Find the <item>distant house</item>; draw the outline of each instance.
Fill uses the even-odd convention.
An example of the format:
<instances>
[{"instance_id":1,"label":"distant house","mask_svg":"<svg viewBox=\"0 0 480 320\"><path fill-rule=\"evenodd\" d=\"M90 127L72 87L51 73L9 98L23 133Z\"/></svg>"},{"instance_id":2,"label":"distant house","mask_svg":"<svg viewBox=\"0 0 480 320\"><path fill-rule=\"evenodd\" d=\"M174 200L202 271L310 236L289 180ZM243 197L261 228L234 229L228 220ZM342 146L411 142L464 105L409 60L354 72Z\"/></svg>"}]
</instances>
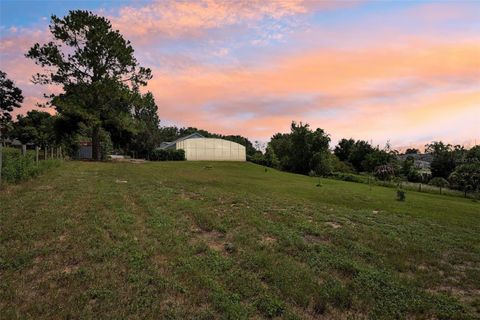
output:
<instances>
[{"instance_id":1,"label":"distant house","mask_svg":"<svg viewBox=\"0 0 480 320\"><path fill-rule=\"evenodd\" d=\"M397 156L400 160L404 161L409 157L413 158L415 168L422 170L430 170L430 165L434 157L430 154L426 153L424 154L404 154Z\"/></svg>"},{"instance_id":2,"label":"distant house","mask_svg":"<svg viewBox=\"0 0 480 320\"><path fill-rule=\"evenodd\" d=\"M181 149L185 151L186 160L193 161L246 161L246 147L237 143L223 139L213 138L206 138L198 133L193 133L193 134L183 137L171 142L163 142L158 149L174 149L176 150Z\"/></svg>"}]
</instances>

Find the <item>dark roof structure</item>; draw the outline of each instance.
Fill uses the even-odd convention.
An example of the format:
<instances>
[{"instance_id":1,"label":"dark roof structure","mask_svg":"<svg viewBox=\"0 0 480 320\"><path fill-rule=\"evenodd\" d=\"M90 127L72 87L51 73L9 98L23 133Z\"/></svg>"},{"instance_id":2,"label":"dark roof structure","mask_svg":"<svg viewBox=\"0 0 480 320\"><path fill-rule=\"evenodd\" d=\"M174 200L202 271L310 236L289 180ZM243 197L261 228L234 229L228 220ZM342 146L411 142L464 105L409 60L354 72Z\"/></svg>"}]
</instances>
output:
<instances>
[{"instance_id":1,"label":"dark roof structure","mask_svg":"<svg viewBox=\"0 0 480 320\"><path fill-rule=\"evenodd\" d=\"M204 136L196 132L195 133L182 137L174 141L170 142L162 142L159 147L158 149L170 149L174 148L177 143L188 139L202 138L206 138Z\"/></svg>"}]
</instances>

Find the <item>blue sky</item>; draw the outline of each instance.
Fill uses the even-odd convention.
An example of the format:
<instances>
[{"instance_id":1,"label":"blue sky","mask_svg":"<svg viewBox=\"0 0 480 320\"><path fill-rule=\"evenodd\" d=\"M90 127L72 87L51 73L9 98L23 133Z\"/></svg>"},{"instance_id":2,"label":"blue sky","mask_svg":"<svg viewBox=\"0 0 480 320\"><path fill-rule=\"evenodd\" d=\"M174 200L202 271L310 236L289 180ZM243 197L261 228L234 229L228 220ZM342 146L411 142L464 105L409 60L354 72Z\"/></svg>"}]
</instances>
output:
<instances>
[{"instance_id":1,"label":"blue sky","mask_svg":"<svg viewBox=\"0 0 480 320\"><path fill-rule=\"evenodd\" d=\"M163 123L198 127L225 134L242 134L252 139L268 140L274 133L287 131L292 120L307 122L313 127L321 127L331 134L333 140L348 137L367 139L383 145L388 139L395 146L423 145L426 138L466 144L480 138L480 130L476 122L480 115L480 1L314 1L292 0L287 2L262 0L236 1L207 0L117 1L19 1L2 0L0 4L0 68L20 85L26 96L22 113L35 108L35 103L42 101L43 94L60 88L35 86L30 80L32 73L42 70L23 56L32 43L49 41L48 26L50 15L64 16L71 9L86 9L107 17L134 46L138 60L142 65L152 68L154 77L145 89L152 91L159 106L159 114Z\"/></svg>"}]
</instances>

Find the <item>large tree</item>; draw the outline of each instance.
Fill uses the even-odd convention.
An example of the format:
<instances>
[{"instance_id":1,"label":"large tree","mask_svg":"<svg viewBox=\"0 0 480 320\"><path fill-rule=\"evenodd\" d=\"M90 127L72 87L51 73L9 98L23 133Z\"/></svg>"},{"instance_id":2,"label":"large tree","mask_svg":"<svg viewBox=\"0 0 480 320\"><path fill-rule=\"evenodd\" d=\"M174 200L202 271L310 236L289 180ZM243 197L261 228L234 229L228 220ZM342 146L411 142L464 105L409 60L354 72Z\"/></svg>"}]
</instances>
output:
<instances>
[{"instance_id":1,"label":"large tree","mask_svg":"<svg viewBox=\"0 0 480 320\"><path fill-rule=\"evenodd\" d=\"M0 124L7 121L11 120L11 116L10 112L12 112L14 108L19 108L24 98L22 94L22 90L15 86L14 82L6 77L6 73L0 70Z\"/></svg>"},{"instance_id":2,"label":"large tree","mask_svg":"<svg viewBox=\"0 0 480 320\"><path fill-rule=\"evenodd\" d=\"M313 132L307 124L292 122L291 127L291 132L287 134L283 134L279 133L273 136L268 146L278 158L281 169L298 173L306 174L312 171L320 175L328 173L330 170L327 168L330 164L328 146L329 148L330 137L322 129L318 128Z\"/></svg>"},{"instance_id":3,"label":"large tree","mask_svg":"<svg viewBox=\"0 0 480 320\"><path fill-rule=\"evenodd\" d=\"M100 159L100 130L105 128L107 123L113 119L124 117L132 112L132 93L151 79L151 71L147 68L140 67L134 55L134 50L129 41L125 40L118 30L113 30L110 21L105 18L86 11L76 10L61 18L54 15L51 18L50 30L53 40L43 45L37 43L28 51L27 56L46 69L44 74L37 73L33 78L35 83L61 85L64 93L50 95L50 102L60 114L68 114L70 118L79 118L91 128L91 134L93 149L93 159ZM131 124L120 123L119 126L127 126Z\"/></svg>"},{"instance_id":4,"label":"large tree","mask_svg":"<svg viewBox=\"0 0 480 320\"><path fill-rule=\"evenodd\" d=\"M3 145L2 132L7 125L7 123L10 123L11 117L10 112L15 108L19 108L21 103L23 102L23 97L21 89L15 86L12 80L11 80L6 77L6 73L0 70L0 186L1 184L1 180L2 164L3 156L2 151Z\"/></svg>"},{"instance_id":5,"label":"large tree","mask_svg":"<svg viewBox=\"0 0 480 320\"><path fill-rule=\"evenodd\" d=\"M47 112L33 110L24 115L17 116L17 121L14 123L13 136L24 144L33 143L40 147L49 147L55 144L55 128L54 124L55 118Z\"/></svg>"},{"instance_id":6,"label":"large tree","mask_svg":"<svg viewBox=\"0 0 480 320\"><path fill-rule=\"evenodd\" d=\"M138 101L135 105L134 110L134 117L137 131L134 136L133 141L134 149L137 153L137 155L146 157L148 159L155 148L159 146L160 142L160 128L159 130L160 120L157 113L158 109L153 96L149 91L146 95L138 95Z\"/></svg>"},{"instance_id":7,"label":"large tree","mask_svg":"<svg viewBox=\"0 0 480 320\"><path fill-rule=\"evenodd\" d=\"M339 160L344 161L348 161L349 157L353 150L353 148L355 144L355 140L351 138L347 139L343 138L338 143L334 150L334 154L338 157Z\"/></svg>"}]
</instances>

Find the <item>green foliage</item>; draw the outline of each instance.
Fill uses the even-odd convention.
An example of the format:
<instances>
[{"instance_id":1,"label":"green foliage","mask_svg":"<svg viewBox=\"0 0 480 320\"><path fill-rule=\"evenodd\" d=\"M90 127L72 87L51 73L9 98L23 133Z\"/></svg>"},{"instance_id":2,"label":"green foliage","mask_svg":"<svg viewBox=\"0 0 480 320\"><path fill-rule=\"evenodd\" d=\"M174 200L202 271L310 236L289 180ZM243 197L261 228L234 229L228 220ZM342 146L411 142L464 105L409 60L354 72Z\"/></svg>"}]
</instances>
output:
<instances>
[{"instance_id":1,"label":"green foliage","mask_svg":"<svg viewBox=\"0 0 480 320\"><path fill-rule=\"evenodd\" d=\"M418 149L414 148L409 148L405 150L405 154L409 155L410 154L418 154L420 153Z\"/></svg>"},{"instance_id":2,"label":"green foliage","mask_svg":"<svg viewBox=\"0 0 480 320\"><path fill-rule=\"evenodd\" d=\"M24 156L21 154L20 150L11 148L5 148L3 154L2 178L8 183L17 183L38 175L46 170L59 165L59 160L52 160L40 161L38 165L35 162L34 155L30 153Z\"/></svg>"},{"instance_id":3,"label":"green foliage","mask_svg":"<svg viewBox=\"0 0 480 320\"><path fill-rule=\"evenodd\" d=\"M76 10L70 11L67 16L60 18L54 15L51 17L50 32L54 40L42 45L37 43L31 47L26 56L45 69L45 73L34 75L34 82L42 84L62 85L64 93L50 95L51 99L48 103L56 108L57 112L67 121L77 123L73 126L78 128L78 123L82 123L91 128L93 159L100 159L100 128L109 132L113 143L125 146L131 139L135 131L134 122L132 116L132 106L139 87L146 84L151 77L151 70L140 67L134 55L134 51L129 41L125 40L118 30L113 29L110 21L89 11Z\"/></svg>"},{"instance_id":4,"label":"green foliage","mask_svg":"<svg viewBox=\"0 0 480 320\"><path fill-rule=\"evenodd\" d=\"M457 167L453 173L449 176L449 180L452 187L456 189L464 191L465 194L470 191L476 191L480 190L480 163L467 163L469 164L464 164Z\"/></svg>"},{"instance_id":5,"label":"green foliage","mask_svg":"<svg viewBox=\"0 0 480 320\"><path fill-rule=\"evenodd\" d=\"M290 171L296 173L307 174L312 170L321 174L332 172L329 162L328 149L330 138L322 129L318 128L314 131L310 129L308 124L292 122L291 127L291 132L287 134L278 133L274 135L268 145L272 150L278 159L279 165L282 170Z\"/></svg>"},{"instance_id":6,"label":"green foliage","mask_svg":"<svg viewBox=\"0 0 480 320\"><path fill-rule=\"evenodd\" d=\"M397 200L402 202L406 200L406 192L404 190L400 189L398 189L396 195L397 193Z\"/></svg>"},{"instance_id":7,"label":"green foliage","mask_svg":"<svg viewBox=\"0 0 480 320\"><path fill-rule=\"evenodd\" d=\"M330 176L331 178L344 181L350 182L363 183L367 183L367 177L356 174L351 173L337 172L333 172Z\"/></svg>"},{"instance_id":8,"label":"green foliage","mask_svg":"<svg viewBox=\"0 0 480 320\"><path fill-rule=\"evenodd\" d=\"M434 177L441 177L447 179L454 170L458 162L463 162L466 152L463 147L457 146L453 146L449 144L445 144L442 142L436 142L436 141L426 145L426 153L432 153L433 159L430 165L433 178Z\"/></svg>"},{"instance_id":9,"label":"green foliage","mask_svg":"<svg viewBox=\"0 0 480 320\"><path fill-rule=\"evenodd\" d=\"M348 139L342 138L338 143L334 150L334 154L337 156L340 161L348 161L355 145L355 140L353 139Z\"/></svg>"},{"instance_id":10,"label":"green foliage","mask_svg":"<svg viewBox=\"0 0 480 320\"><path fill-rule=\"evenodd\" d=\"M181 149L176 150L174 149L157 149L153 151L151 155L150 160L155 161L181 161L185 160L185 151Z\"/></svg>"},{"instance_id":11,"label":"green foliage","mask_svg":"<svg viewBox=\"0 0 480 320\"><path fill-rule=\"evenodd\" d=\"M24 98L22 94L22 90L15 86L14 82L6 77L6 73L0 70L0 124L11 120L10 112L15 108L19 108Z\"/></svg>"},{"instance_id":12,"label":"green foliage","mask_svg":"<svg viewBox=\"0 0 480 320\"><path fill-rule=\"evenodd\" d=\"M394 155L386 151L375 148L372 152L366 155L364 160L361 162L362 170L365 172L373 172L377 170L375 169L382 166L386 166L388 165L393 168L391 164L394 159ZM394 175L394 171L392 174Z\"/></svg>"},{"instance_id":13,"label":"green foliage","mask_svg":"<svg viewBox=\"0 0 480 320\"><path fill-rule=\"evenodd\" d=\"M469 150L468 151L466 157L467 162L472 162L477 163L475 162L480 162L480 146L478 145L473 147Z\"/></svg>"},{"instance_id":14,"label":"green foliage","mask_svg":"<svg viewBox=\"0 0 480 320\"><path fill-rule=\"evenodd\" d=\"M56 141L54 127L55 118L47 112L33 110L24 115L17 116L17 121L14 123L13 136L23 143L33 143L38 146L42 147L54 145Z\"/></svg>"},{"instance_id":15,"label":"green foliage","mask_svg":"<svg viewBox=\"0 0 480 320\"><path fill-rule=\"evenodd\" d=\"M159 128L160 120L158 116L158 108L156 104L152 93L149 92L143 96L139 95L139 103L135 104L134 109L134 118L136 122L137 130L138 130L134 136L132 141L133 149L139 157L149 158L154 149L160 145L160 130Z\"/></svg>"},{"instance_id":16,"label":"green foliage","mask_svg":"<svg viewBox=\"0 0 480 320\"><path fill-rule=\"evenodd\" d=\"M356 172L355 171L354 167L349 163L345 161L341 161L338 156L334 155L336 154L331 154L330 157L330 161L332 169L333 172L352 173Z\"/></svg>"},{"instance_id":17,"label":"green foliage","mask_svg":"<svg viewBox=\"0 0 480 320\"><path fill-rule=\"evenodd\" d=\"M445 179L441 177L434 177L429 181L429 185L435 186L441 188L445 188L449 186L449 182Z\"/></svg>"},{"instance_id":18,"label":"green foliage","mask_svg":"<svg viewBox=\"0 0 480 320\"><path fill-rule=\"evenodd\" d=\"M265 316L268 318L273 318L278 317L282 315L284 311L284 303L276 297L270 296L267 295L262 297L257 301L256 306L259 311Z\"/></svg>"},{"instance_id":19,"label":"green foliage","mask_svg":"<svg viewBox=\"0 0 480 320\"><path fill-rule=\"evenodd\" d=\"M311 171L314 171L316 176L326 176L331 174L332 173L331 154L327 152L318 152L313 155L311 160L310 161L310 165Z\"/></svg>"}]
</instances>

